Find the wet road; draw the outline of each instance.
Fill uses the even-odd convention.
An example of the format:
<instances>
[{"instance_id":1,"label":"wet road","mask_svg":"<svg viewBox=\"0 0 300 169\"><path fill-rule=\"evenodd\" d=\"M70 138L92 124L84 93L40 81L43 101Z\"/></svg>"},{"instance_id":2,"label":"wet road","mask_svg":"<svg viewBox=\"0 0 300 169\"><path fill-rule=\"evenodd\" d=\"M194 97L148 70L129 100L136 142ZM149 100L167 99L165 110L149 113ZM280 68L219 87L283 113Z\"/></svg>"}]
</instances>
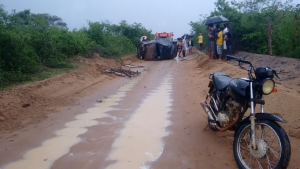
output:
<instances>
[{"instance_id":1,"label":"wet road","mask_svg":"<svg viewBox=\"0 0 300 169\"><path fill-rule=\"evenodd\" d=\"M15 169L24 168L28 169L69 168L77 169L88 168L194 168L208 167L213 168L236 168L232 155L225 160L223 156L232 151L230 145L232 138L230 134L216 134L212 132L205 132L206 120L200 107L199 103L205 94L204 90L209 79L203 77L203 82L193 81L193 78L200 78L195 70L196 66L194 62L198 54L194 54L185 61L171 60L159 62L146 62L142 74L135 78L118 81L112 84L100 88L87 98L78 101L78 105L62 108L60 112L53 114L46 120L35 126L29 126L1 140L0 161L0 169ZM213 157L217 160L223 160L217 163L209 160ZM99 98L103 98L99 104L94 101ZM224 144L216 144L222 142Z\"/></svg>"},{"instance_id":2,"label":"wet road","mask_svg":"<svg viewBox=\"0 0 300 169\"><path fill-rule=\"evenodd\" d=\"M170 123L168 116L172 105L172 72L177 62L175 59L161 64L153 63L148 65L151 67L145 69L141 75L127 82L117 89L116 93L110 95L81 114L75 116L74 121L66 121L64 128L54 131L55 136L41 142L39 146L31 149L26 152L21 159L8 163L1 167L4 169L29 168L34 168L38 169L45 168L70 168L71 161L73 168L92 168L96 167L117 168L135 168L146 167L146 163L158 159L163 150L163 137L169 134L165 129ZM94 148L92 151L79 147L89 142L94 142L107 144L108 139L111 145L104 158L102 150L92 145L89 146ZM109 135L105 135L108 131L101 132L100 128L109 128L114 133L109 133ZM82 163L79 159L77 165L75 158L84 159L88 162ZM94 134L102 137L89 137ZM102 157L96 157L99 153ZM99 161L104 161L100 165ZM9 151L18 151L12 149ZM69 161L70 157L74 159Z\"/></svg>"}]
</instances>

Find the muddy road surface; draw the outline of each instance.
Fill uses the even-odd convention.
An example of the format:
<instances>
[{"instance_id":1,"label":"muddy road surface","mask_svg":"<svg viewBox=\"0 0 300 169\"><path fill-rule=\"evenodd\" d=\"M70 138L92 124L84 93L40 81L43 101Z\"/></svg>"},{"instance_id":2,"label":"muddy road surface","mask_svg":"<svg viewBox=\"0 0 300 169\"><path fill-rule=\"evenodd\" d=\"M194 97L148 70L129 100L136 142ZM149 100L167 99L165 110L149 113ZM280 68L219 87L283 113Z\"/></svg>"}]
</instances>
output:
<instances>
[{"instance_id":1,"label":"muddy road surface","mask_svg":"<svg viewBox=\"0 0 300 169\"><path fill-rule=\"evenodd\" d=\"M248 74L233 64L220 61L209 61L206 55L199 53L188 56L186 60L172 60L147 62L131 60L131 64L139 65L144 67L131 69L142 71L141 75L133 78L118 77L114 75L103 74L91 76L92 72L88 75L80 76L80 72L74 75L63 75L64 78L54 79L44 82L28 85L2 92L3 98L15 108L4 107L9 112L19 111L22 115L15 114L10 116L2 112L0 121L2 133L0 139L0 169L63 169L67 168L84 169L106 168L111 169L130 169L145 168L166 169L175 168L182 169L217 168L230 169L237 168L232 152L233 132L213 132L207 128L207 119L200 105L206 94L209 74L215 71L223 71L234 77L244 77ZM289 122L282 125L290 137L292 149L292 155L289 168L299 168L300 138L300 123L299 108L300 98L297 89L289 88L280 83L277 87L279 92L266 97L266 111L279 113ZM23 104L28 102L32 103L26 108L18 108ZM98 72L103 66L95 64ZM20 102L14 102L14 97L19 98ZM31 95L38 90L40 95ZM20 93L24 94L9 95L9 93Z\"/></svg>"}]
</instances>

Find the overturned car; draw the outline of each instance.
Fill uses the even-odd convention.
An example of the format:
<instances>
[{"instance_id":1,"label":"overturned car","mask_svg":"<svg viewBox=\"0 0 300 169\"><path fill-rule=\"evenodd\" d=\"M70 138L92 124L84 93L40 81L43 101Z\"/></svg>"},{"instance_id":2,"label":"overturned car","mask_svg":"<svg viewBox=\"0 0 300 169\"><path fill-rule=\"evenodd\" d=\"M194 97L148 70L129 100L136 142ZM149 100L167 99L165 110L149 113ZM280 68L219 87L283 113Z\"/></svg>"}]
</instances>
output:
<instances>
[{"instance_id":1,"label":"overturned car","mask_svg":"<svg viewBox=\"0 0 300 169\"><path fill-rule=\"evenodd\" d=\"M146 41L142 41L140 42L140 46L137 47L137 57L144 60L161 60L172 59L176 57L177 55L177 41L174 41L173 38L173 33L168 33L165 32L161 33L156 33L155 36L155 40Z\"/></svg>"}]
</instances>

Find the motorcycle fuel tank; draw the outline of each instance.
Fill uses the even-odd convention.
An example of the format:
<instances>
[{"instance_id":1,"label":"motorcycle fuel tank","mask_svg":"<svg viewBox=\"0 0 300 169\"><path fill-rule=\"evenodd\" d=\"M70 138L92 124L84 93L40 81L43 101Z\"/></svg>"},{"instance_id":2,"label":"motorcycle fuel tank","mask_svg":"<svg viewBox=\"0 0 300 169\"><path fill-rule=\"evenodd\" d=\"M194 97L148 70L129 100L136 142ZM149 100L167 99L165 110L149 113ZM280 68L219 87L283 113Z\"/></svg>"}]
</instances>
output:
<instances>
[{"instance_id":1,"label":"motorcycle fuel tank","mask_svg":"<svg viewBox=\"0 0 300 169\"><path fill-rule=\"evenodd\" d=\"M246 97L246 95L247 87L249 86L249 82L246 81L242 79L234 79L230 81L228 88L229 91L231 96L232 96L234 100L243 100L249 97ZM249 88L248 89L249 91Z\"/></svg>"}]
</instances>

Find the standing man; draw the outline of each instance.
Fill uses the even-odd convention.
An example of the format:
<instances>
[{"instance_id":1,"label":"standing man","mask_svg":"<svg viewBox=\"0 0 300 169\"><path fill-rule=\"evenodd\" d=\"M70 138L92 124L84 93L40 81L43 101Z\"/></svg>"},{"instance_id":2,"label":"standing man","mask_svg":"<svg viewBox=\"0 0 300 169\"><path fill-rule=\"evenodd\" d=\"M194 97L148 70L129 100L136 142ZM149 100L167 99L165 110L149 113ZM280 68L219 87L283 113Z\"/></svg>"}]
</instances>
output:
<instances>
[{"instance_id":1,"label":"standing man","mask_svg":"<svg viewBox=\"0 0 300 169\"><path fill-rule=\"evenodd\" d=\"M217 51L217 46L216 42L217 40L218 34L220 27L220 26L218 23L213 30L214 30L215 41L215 45L213 46L215 47L214 52L214 59L218 59L219 57Z\"/></svg>"},{"instance_id":2,"label":"standing man","mask_svg":"<svg viewBox=\"0 0 300 169\"><path fill-rule=\"evenodd\" d=\"M179 59L181 57L182 47L182 39L180 38L177 43L177 48L178 52L177 50L178 54Z\"/></svg>"},{"instance_id":3,"label":"standing man","mask_svg":"<svg viewBox=\"0 0 300 169\"><path fill-rule=\"evenodd\" d=\"M193 49L193 41L191 36L188 42L189 55L193 54L192 47Z\"/></svg>"},{"instance_id":4,"label":"standing man","mask_svg":"<svg viewBox=\"0 0 300 169\"><path fill-rule=\"evenodd\" d=\"M224 38L226 41L227 51L227 55L232 55L232 37L231 26L227 26L228 33L227 31ZM227 60L228 62L228 59Z\"/></svg>"},{"instance_id":5,"label":"standing man","mask_svg":"<svg viewBox=\"0 0 300 169\"><path fill-rule=\"evenodd\" d=\"M184 36L184 39L182 41L182 50L183 58L187 57L186 56L187 44L186 40L186 36Z\"/></svg>"},{"instance_id":6,"label":"standing man","mask_svg":"<svg viewBox=\"0 0 300 169\"><path fill-rule=\"evenodd\" d=\"M225 40L225 35L228 32L227 26L228 24L226 24L226 23L224 24L223 35L224 36L223 39L224 39L224 41L223 41L223 50L226 50L227 51L226 40ZM226 57L226 54L225 54L225 57ZM228 53L226 52L226 53Z\"/></svg>"},{"instance_id":7,"label":"standing man","mask_svg":"<svg viewBox=\"0 0 300 169\"><path fill-rule=\"evenodd\" d=\"M214 55L215 41L215 36L214 31L215 33L213 26L213 24L209 24L208 27L209 35L208 33L209 41L208 50L208 54L210 59L213 60Z\"/></svg>"},{"instance_id":8,"label":"standing man","mask_svg":"<svg viewBox=\"0 0 300 169\"><path fill-rule=\"evenodd\" d=\"M220 28L220 30L217 35L216 46L217 44L217 53L219 56L219 60L222 60L222 56L223 46L223 28Z\"/></svg>"},{"instance_id":9,"label":"standing man","mask_svg":"<svg viewBox=\"0 0 300 169\"><path fill-rule=\"evenodd\" d=\"M203 41L203 37L201 32L200 31L198 38L198 42L200 51L202 51Z\"/></svg>"},{"instance_id":10,"label":"standing man","mask_svg":"<svg viewBox=\"0 0 300 169\"><path fill-rule=\"evenodd\" d=\"M141 42L147 41L147 36L142 36L140 39L141 45L140 46L140 50L141 54L140 58L143 59L144 56L146 51L145 46L145 44Z\"/></svg>"}]
</instances>

